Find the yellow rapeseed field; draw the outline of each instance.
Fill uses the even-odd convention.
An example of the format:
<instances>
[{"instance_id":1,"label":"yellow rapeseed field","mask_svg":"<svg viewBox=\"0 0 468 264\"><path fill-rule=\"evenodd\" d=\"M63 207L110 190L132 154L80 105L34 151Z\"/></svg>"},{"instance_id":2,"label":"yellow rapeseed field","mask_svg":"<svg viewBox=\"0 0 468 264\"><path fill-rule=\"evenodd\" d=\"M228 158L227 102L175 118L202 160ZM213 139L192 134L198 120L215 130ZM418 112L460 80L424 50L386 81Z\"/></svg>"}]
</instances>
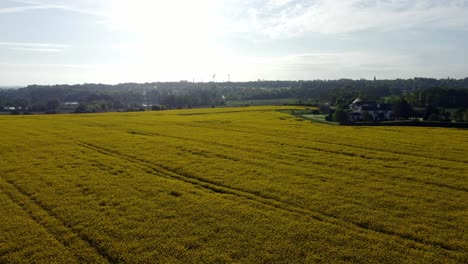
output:
<instances>
[{"instance_id":1,"label":"yellow rapeseed field","mask_svg":"<svg viewBox=\"0 0 468 264\"><path fill-rule=\"evenodd\" d=\"M403 127L345 127L312 123L279 111L280 107L246 107L153 112L68 115L0 116L0 263L119 263L338 263L343 262L378 263L468 263L468 131L459 129Z\"/></svg>"}]
</instances>

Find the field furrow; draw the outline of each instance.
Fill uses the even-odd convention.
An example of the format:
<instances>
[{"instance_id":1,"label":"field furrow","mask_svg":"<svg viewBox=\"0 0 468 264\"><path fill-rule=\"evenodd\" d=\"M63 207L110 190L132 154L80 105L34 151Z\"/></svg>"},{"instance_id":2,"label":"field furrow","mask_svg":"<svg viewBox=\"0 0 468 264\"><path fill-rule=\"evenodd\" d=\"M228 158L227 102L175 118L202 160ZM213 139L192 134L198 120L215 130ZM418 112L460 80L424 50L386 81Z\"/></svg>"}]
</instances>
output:
<instances>
[{"instance_id":1,"label":"field furrow","mask_svg":"<svg viewBox=\"0 0 468 264\"><path fill-rule=\"evenodd\" d=\"M342 142L336 143L330 141L326 141L314 138L314 139L302 137L297 135L293 136L283 133L271 133L261 132L254 128L244 127L244 129L235 128L227 128L225 127L221 128L211 125L208 126L204 125L203 126L195 124L185 124L185 123L181 126L186 126L200 128L209 128L215 130L222 130L228 132L233 132L240 133L251 134L255 136L260 136L260 138L269 137L275 140L283 139L290 140L294 140L300 142L310 142L315 144L319 143L324 145L335 146L339 148L347 147L346 148L362 150L367 151L395 154L402 157L403 160L405 158L418 157L426 159L428 158L431 159L451 162L455 162L464 164L468 164L468 160L464 155L466 154L461 151L460 152L461 157L456 159L448 159L444 157L438 156L439 153L430 153L435 155L425 155L415 152L400 151L397 149L390 149L374 148L366 146L361 146L362 143L356 144L351 144ZM372 141L370 142L365 142L371 145L378 145L378 141ZM395 142L396 146L405 146L400 142Z\"/></svg>"},{"instance_id":2,"label":"field furrow","mask_svg":"<svg viewBox=\"0 0 468 264\"><path fill-rule=\"evenodd\" d=\"M220 194L228 194L249 200L255 201L265 205L290 212L309 216L316 220L326 222L347 228L355 229L356 228L385 235L395 236L402 239L428 246L432 246L439 247L445 250L452 250L459 251L464 249L445 244L443 241L433 241L422 239L407 233L403 233L395 232L391 230L383 228L377 228L370 226L366 223L351 221L318 211L313 211L276 199L271 196L266 196L259 192L251 192L214 181L210 181L205 178L199 177L193 174L184 173L173 169L162 164L158 164L113 150L85 142L76 140L71 138L63 138L81 146L98 152L102 154L118 158L130 163L142 165L146 172L159 176L163 176L179 180L197 186L201 187ZM59 134L55 136L61 137Z\"/></svg>"},{"instance_id":3,"label":"field furrow","mask_svg":"<svg viewBox=\"0 0 468 264\"><path fill-rule=\"evenodd\" d=\"M247 184L256 180L253 178L240 185L231 183L231 177L211 178L210 175L215 176L225 174L226 170L223 166L221 160L230 154L222 153L214 157L204 157L209 153L217 149L198 151L196 144L190 144L187 150L191 154L186 158L193 162L203 164L209 164L214 162L221 165L216 168L211 167L208 175L199 173L190 169L186 169L188 166L184 164L182 169L178 166L170 165L177 156L162 160L152 160L142 159L153 164L158 164L168 169L190 175L199 179L226 186L234 187L239 190L247 190L252 193L260 194L266 197L273 198L277 200L286 201L290 204L294 204L302 208L312 209L330 217L335 217L359 226L363 226L389 233L394 233L426 242L447 248L460 249L460 242L451 241L451 245L446 244L447 238L458 236L460 230L455 229L450 232L444 231L434 233L435 230L423 230L423 232L415 230L413 226L419 225L421 212L413 215L409 215L392 207L387 208L383 207L381 203L367 203L358 202L362 199L350 199L346 196L352 195L341 187L334 192L331 190L322 190L318 193L328 192L334 196L329 198L329 202L340 208L339 197L346 202L349 206L358 207L364 212L363 208L369 208L366 210L372 211L374 215L380 215L383 221L372 218L363 217L352 212L343 211L316 206L313 200L311 204L307 206L307 200L310 200L305 196L300 196L292 200L279 197L271 192L271 186L269 191L259 190L255 184ZM382 187L388 185L383 192L381 187L379 191L379 198L387 193L395 196L395 185L401 185L398 192L398 196L401 201L401 207L407 211L418 210L418 202L413 206L402 204L409 199L414 200L424 200L429 196L438 197L436 196L444 197L444 193L438 189L441 187L447 187L440 184L435 184L433 188L424 191L418 194L418 188L405 182L412 179L417 179L417 181L427 183L427 180L415 178L417 175L411 177L407 169L403 177L396 176L392 177L386 171L386 177L380 177L379 183ZM338 177L335 185L338 185L340 181L346 180L347 175L349 175L353 185L359 184L371 194L375 191L373 183L367 187L364 183L374 178L378 179L379 171L377 166L371 173L361 168L354 174L344 170L337 170L332 161L324 165L321 171L314 168L318 164L313 164L311 168L309 164L302 164L299 168L309 168L313 173L311 174L307 171L295 171L294 164L289 164L289 172L295 176L288 176L292 179L298 176L303 177L309 175L311 176L307 178L322 178L321 181L333 179ZM135 156L143 157L148 150L145 146L159 146L164 145L168 149L184 150L184 143L178 144L167 139L171 138L162 136L162 141L154 142L141 142L143 146L134 136L132 140L134 147L132 147L130 152ZM442 226L449 225L453 216L450 214L435 218L428 212L424 212L430 220L436 223L443 223ZM238 155L238 157L227 161L232 162L237 160L246 165L248 164L265 167L269 164L256 164L251 161L256 159L245 155ZM103 133L108 137L100 137L100 139L108 138L112 140L112 131L116 132L116 136L123 132L107 126L101 128ZM403 225L389 225L389 221L384 216L391 216L396 221L401 221L402 215L407 224ZM112 151L123 152L115 145L110 142L97 142L96 144L104 144L110 146ZM445 199L430 199L432 203L446 204ZM456 196L456 200L463 200L464 193ZM286 197L293 197L297 195L293 192L288 192ZM282 192L281 185L274 189L275 192ZM279 153L280 152L270 152L269 157ZM261 174L262 179L270 177L265 174ZM361 159L359 156L357 157L350 157L350 159ZM433 235L428 236L428 232L432 233ZM135 132L129 134L135 136ZM246 158L249 161L241 161ZM435 196L436 193L440 193L440 195ZM365 200L372 199L371 196ZM298 199L301 204L297 204ZM351 160L350 164L355 163ZM332 203L333 199L337 201ZM309 193L313 194L313 190ZM277 171L276 167L273 170Z\"/></svg>"},{"instance_id":4,"label":"field furrow","mask_svg":"<svg viewBox=\"0 0 468 264\"><path fill-rule=\"evenodd\" d=\"M32 195L27 193L12 181L4 180L0 178L1 188L6 195L16 204L29 214L30 217L39 225L49 232L50 235L57 241L62 244L64 249L68 250L76 259L77 263L87 262L90 263L111 263L116 261L107 255L92 241L71 229L64 223L52 212L47 207L43 205L36 199Z\"/></svg>"},{"instance_id":5,"label":"field furrow","mask_svg":"<svg viewBox=\"0 0 468 264\"><path fill-rule=\"evenodd\" d=\"M9 234L5 244L0 243L0 262L47 262L49 256L52 262L171 263L274 263L278 262L301 263L370 263L465 263L468 259L468 225L468 161L463 153L468 147L467 130L390 127L351 127L329 126L307 122L277 111L278 107L178 110L161 112L3 117L0 121L0 156L0 217L6 224L0 227L0 233ZM22 237L39 242L36 246L22 241ZM14 228L25 230L15 235Z\"/></svg>"},{"instance_id":6,"label":"field furrow","mask_svg":"<svg viewBox=\"0 0 468 264\"><path fill-rule=\"evenodd\" d=\"M263 166L266 165L254 159L260 154L268 155L269 160L275 160L275 164L282 164L294 166L296 161L301 159L313 157L324 153L337 155L343 159L348 158L341 155L356 158L349 163L364 162L369 162L375 159L377 164L391 168L391 158L387 157L377 157L366 154L352 153L342 151L311 147L292 145L288 146L295 148L298 153L289 151L285 154L278 152L266 152L262 148L244 147L235 145L231 145L217 141L210 141L197 138L197 139L172 135L131 130L129 134L155 137L179 139L183 141L189 141L193 149L193 145L212 146L202 150L209 154L209 149L219 152L220 148L226 150L217 155L221 158L227 158L235 161L239 161L239 157L235 157L227 150L235 150L235 154L244 153L240 157L243 163L250 163ZM468 188L463 186L450 185L445 183L433 181L416 177L410 177L407 175L391 175L387 173L386 179L400 180L404 186L404 181L412 181L460 191L468 192ZM302 167L314 167L315 171L318 167L322 167L324 172L333 172L341 174L351 175L349 168L342 166L338 166L330 162L317 161L310 158L307 164L302 165ZM420 173L425 170L430 173L434 168L445 169L449 167L440 167L433 165L428 167L426 163L418 164L414 161L410 161L412 165L420 165L416 168L406 166L404 170L414 173ZM367 176L372 176L378 174L380 168L373 168L361 167L359 171L368 173ZM287 144L279 143L280 148L284 148ZM400 166L394 164L398 168L402 168L401 163ZM400 161L404 159L400 158L395 160Z\"/></svg>"}]
</instances>

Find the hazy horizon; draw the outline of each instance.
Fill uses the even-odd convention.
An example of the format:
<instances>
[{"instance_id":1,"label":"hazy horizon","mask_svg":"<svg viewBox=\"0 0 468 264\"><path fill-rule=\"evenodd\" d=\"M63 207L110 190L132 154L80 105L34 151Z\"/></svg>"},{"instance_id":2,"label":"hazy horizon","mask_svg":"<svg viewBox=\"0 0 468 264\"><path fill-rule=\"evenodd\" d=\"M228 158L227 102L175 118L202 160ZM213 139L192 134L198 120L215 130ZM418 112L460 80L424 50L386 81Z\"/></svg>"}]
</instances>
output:
<instances>
[{"instance_id":1,"label":"hazy horizon","mask_svg":"<svg viewBox=\"0 0 468 264\"><path fill-rule=\"evenodd\" d=\"M210 82L216 73L215 82L234 81L281 80L374 79L407 79L416 77L461 79L468 76L468 0L417 0L413 1L395 0L266 0L226 1L204 0L198 1L100 0L2 0L0 6L0 86L13 86L98 83L112 84L132 82L141 83L185 80L199 82Z\"/></svg>"},{"instance_id":2,"label":"hazy horizon","mask_svg":"<svg viewBox=\"0 0 468 264\"><path fill-rule=\"evenodd\" d=\"M24 85L6 85L0 84L0 89L16 89L23 88L34 85L43 86L51 86L70 85L68 86L81 85L93 84L102 85L115 85L133 83L139 84L150 83L170 83L187 82L191 83L194 81L186 80L170 80L166 81L158 81L136 82L130 81L126 82L106 83L82 82L84 83L46 83L42 84L32 83ZM215 83L237 83L265 81L266 82L302 82L313 81L331 81L348 80L357 81L361 80L370 81L374 81L374 79L368 79L362 78L358 79L348 78L338 78L336 79L321 79L299 80L270 80L266 79L258 80L232 81L215 81ZM426 77L416 76L409 78L397 78L393 79L389 78L385 79L375 79L378 81L388 81L405 80L409 80L419 78L423 78L439 80L448 79L446 78L440 78ZM207 84L214 83L211 81L205 81L203 82L199 81L194 84L201 84L199 83ZM463 80L468 78L468 77L456 78L448 78L454 80Z\"/></svg>"}]
</instances>

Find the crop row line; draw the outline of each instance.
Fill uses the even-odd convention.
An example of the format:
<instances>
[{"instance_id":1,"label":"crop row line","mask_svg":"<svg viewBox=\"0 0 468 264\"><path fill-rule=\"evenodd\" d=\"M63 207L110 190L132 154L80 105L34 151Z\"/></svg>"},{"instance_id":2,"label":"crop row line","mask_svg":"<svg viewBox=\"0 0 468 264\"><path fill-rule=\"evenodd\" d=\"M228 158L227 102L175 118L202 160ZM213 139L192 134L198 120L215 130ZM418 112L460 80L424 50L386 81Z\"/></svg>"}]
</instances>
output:
<instances>
[{"instance_id":1,"label":"crop row line","mask_svg":"<svg viewBox=\"0 0 468 264\"><path fill-rule=\"evenodd\" d=\"M83 147L90 149L107 156L110 156L124 160L128 162L135 163L152 170L154 175L161 176L178 180L207 189L216 193L224 194L228 194L259 203L269 207L273 207L285 211L305 216L306 215L316 220L343 227L349 229L355 229L382 235L391 236L412 243L411 246L419 245L420 247L429 246L429 247L436 246L449 251L455 251L460 249L451 247L441 242L430 242L420 238L407 234L401 234L388 230L380 229L376 229L363 224L352 222L319 212L309 210L269 197L264 196L256 192L251 192L221 184L186 173L181 173L161 164L151 163L143 159L124 154L117 151L105 148L86 142L58 135L57 136L70 140Z\"/></svg>"},{"instance_id":2,"label":"crop row line","mask_svg":"<svg viewBox=\"0 0 468 264\"><path fill-rule=\"evenodd\" d=\"M215 128L211 126L207 125L201 126L187 123L186 125L184 122L184 126L188 126L202 128L207 128L213 130L222 130L250 134L266 136L273 137L280 137L294 139L300 139L300 140L329 145L339 146L343 147L344 146L350 148L368 150L379 152L396 154L411 157L418 157L438 160L459 163L463 163L468 164L468 161L454 160L446 159L441 157L437 157L422 155L417 154L413 153L410 154L406 152L393 151L361 146L359 146L348 144L334 143L317 139L311 140L307 138L297 138L289 136L285 136L284 134L275 134L262 132L241 130L239 129L229 129L225 127L217 127Z\"/></svg>"},{"instance_id":3,"label":"crop row line","mask_svg":"<svg viewBox=\"0 0 468 264\"><path fill-rule=\"evenodd\" d=\"M190 113L185 113L177 114L175 115L182 116L186 116L201 115L210 114L208 115L219 114L223 114L238 113L243 112L241 113L250 112L266 112L271 110L265 109L252 109L250 110L236 110L230 111L208 112Z\"/></svg>"},{"instance_id":4,"label":"crop row line","mask_svg":"<svg viewBox=\"0 0 468 264\"><path fill-rule=\"evenodd\" d=\"M118 260L109 255L105 249L101 247L91 239L85 235L78 232L58 218L58 216L30 194L23 189L17 184L10 180L2 179L5 184L4 193L17 205L30 216L32 220L45 229L53 238L67 249L76 257L79 262L88 262L91 260L87 258L91 254L96 256L91 262L110 263L117 263Z\"/></svg>"},{"instance_id":5,"label":"crop row line","mask_svg":"<svg viewBox=\"0 0 468 264\"><path fill-rule=\"evenodd\" d=\"M441 157L436 157L411 153L392 150L386 150L375 148L353 145L349 144L335 143L316 139L312 140L306 137L302 137L298 138L296 137L286 136L283 134L276 134L263 132L253 131L248 131L239 129L235 129L217 126L218 127L214 127L209 125L198 125L191 123L186 122L182 124L180 123L175 123L176 125L180 125L214 130L218 131L220 130L250 134L266 136L273 137L279 137L292 139L297 140L297 139L301 140L315 143L319 143L327 145L332 145L340 147L346 147L354 149L368 150L377 152L386 153L390 153L408 157L417 157L438 160L448 162L468 164L468 160L454 160L448 159ZM41 118L40 119L48 121L53 121L58 122L57 120L50 118ZM230 111L226 113L246 112L244 111ZM263 111L268 111L266 110L249 110L254 112ZM295 146L294 144L289 146Z\"/></svg>"},{"instance_id":6,"label":"crop row line","mask_svg":"<svg viewBox=\"0 0 468 264\"><path fill-rule=\"evenodd\" d=\"M292 166L297 165L292 162L287 162L292 157L284 157L284 156L268 152L268 153L258 149L254 151L250 149L223 143L204 140L194 139L170 135L164 135L159 133L149 132L144 132L132 130L128 133L144 136L154 136L171 138L193 142L206 144L230 149L234 149L245 152L250 154L254 153L262 153L268 155L268 157L276 160L276 163ZM411 177L402 177L388 176L388 178L401 181L402 180L412 182L420 183L433 186L445 188L458 191L468 192L468 189L462 186L454 186L447 184L433 181L421 180ZM317 166L321 167L320 170L327 173L330 172L329 166L320 162L314 161L310 161L309 163L314 165L314 169L318 169ZM347 155L341 152L308 147L304 146L304 148L319 151L329 152L334 154ZM357 176L344 169L334 167L333 169L345 175L356 177ZM245 159L242 162L259 166L263 166L266 164L262 164ZM223 155L215 154L213 155L223 158L228 158L232 160L237 160L237 158L233 158L227 154ZM372 175L376 172L365 168L363 169Z\"/></svg>"}]
</instances>

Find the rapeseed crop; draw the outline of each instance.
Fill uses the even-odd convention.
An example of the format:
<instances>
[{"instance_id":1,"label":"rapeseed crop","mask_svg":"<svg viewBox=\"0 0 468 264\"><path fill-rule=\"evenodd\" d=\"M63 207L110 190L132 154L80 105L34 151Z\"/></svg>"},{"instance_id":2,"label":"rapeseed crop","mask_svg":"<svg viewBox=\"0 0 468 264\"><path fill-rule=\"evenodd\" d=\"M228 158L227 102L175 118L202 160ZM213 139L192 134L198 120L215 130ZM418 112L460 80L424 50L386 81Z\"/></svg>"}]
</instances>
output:
<instances>
[{"instance_id":1,"label":"rapeseed crop","mask_svg":"<svg viewBox=\"0 0 468 264\"><path fill-rule=\"evenodd\" d=\"M233 262L250 263L378 262L459 263L468 262L468 210L468 161L467 157L468 137L466 130L438 128L402 127L343 127L312 123L278 111L282 107L247 107L166 111L158 112L39 116L0 116L0 220L0 262L90 262L94 263L119 262L206 263Z\"/></svg>"}]
</instances>

